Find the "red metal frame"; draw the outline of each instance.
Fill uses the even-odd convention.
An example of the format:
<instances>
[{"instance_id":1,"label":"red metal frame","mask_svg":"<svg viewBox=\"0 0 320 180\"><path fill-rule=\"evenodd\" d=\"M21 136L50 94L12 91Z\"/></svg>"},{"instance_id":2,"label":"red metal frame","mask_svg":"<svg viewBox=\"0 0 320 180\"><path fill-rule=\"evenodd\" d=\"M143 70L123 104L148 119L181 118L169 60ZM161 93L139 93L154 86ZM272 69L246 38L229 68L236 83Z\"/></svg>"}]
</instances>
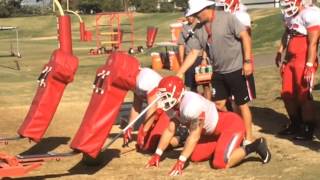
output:
<instances>
[{"instance_id":1,"label":"red metal frame","mask_svg":"<svg viewBox=\"0 0 320 180\"><path fill-rule=\"evenodd\" d=\"M127 17L130 28L130 30L122 33L129 33L130 35L131 48L135 47L134 46L134 17L132 12L104 12L102 13L98 13L96 16L96 43L97 49L103 47L103 41L108 38L107 37L108 35L110 40L105 43L106 44L110 44L111 47L114 43L120 50L122 46L122 44L120 34L122 30L120 27L126 25L121 23L122 22L120 21ZM110 31L105 32L101 32L102 26L109 26ZM115 43L112 36L118 34L117 38L117 42ZM116 27L117 31L118 32L114 33L114 29Z\"/></svg>"},{"instance_id":2,"label":"red metal frame","mask_svg":"<svg viewBox=\"0 0 320 180\"><path fill-rule=\"evenodd\" d=\"M18 136L14 137L12 137L0 138L0 144L8 145L9 143L9 141L14 141L24 139L24 137Z\"/></svg>"},{"instance_id":3,"label":"red metal frame","mask_svg":"<svg viewBox=\"0 0 320 180\"><path fill-rule=\"evenodd\" d=\"M54 161L59 161L63 158L73 156L79 154L79 153L72 151L73 152L63 153L50 153L44 154L32 155L20 156L22 155L12 156L4 153L0 153L0 179L6 177L15 177L24 176L30 172L41 166L46 162L56 160Z\"/></svg>"}]
</instances>

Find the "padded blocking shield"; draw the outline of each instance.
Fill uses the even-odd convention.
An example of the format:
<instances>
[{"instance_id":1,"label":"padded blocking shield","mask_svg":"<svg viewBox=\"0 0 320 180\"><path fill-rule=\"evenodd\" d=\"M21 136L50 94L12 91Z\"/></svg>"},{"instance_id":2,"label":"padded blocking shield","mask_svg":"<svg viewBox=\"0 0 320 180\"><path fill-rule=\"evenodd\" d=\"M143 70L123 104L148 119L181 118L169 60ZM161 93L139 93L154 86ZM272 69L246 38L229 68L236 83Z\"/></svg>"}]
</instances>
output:
<instances>
[{"instance_id":1,"label":"padded blocking shield","mask_svg":"<svg viewBox=\"0 0 320 180\"><path fill-rule=\"evenodd\" d=\"M106 63L111 74L110 76L112 85L122 89L129 90L134 90L135 88L136 82L136 78L139 72L140 66L139 61L134 57L127 54L120 52L115 53L111 54Z\"/></svg>"},{"instance_id":2,"label":"padded blocking shield","mask_svg":"<svg viewBox=\"0 0 320 180\"><path fill-rule=\"evenodd\" d=\"M43 136L48 127L52 120L54 114L57 108L63 94L65 88L68 83L72 82L78 66L78 59L74 56L70 54L62 52L61 50L57 50L53 52L51 59L48 64L46 64L39 78L39 86L30 108L23 122L17 133L23 137L26 137L34 141L39 142Z\"/></svg>"},{"instance_id":3,"label":"padded blocking shield","mask_svg":"<svg viewBox=\"0 0 320 180\"><path fill-rule=\"evenodd\" d=\"M78 58L73 55L72 50L71 20L69 16L65 15L58 18L59 29L58 30L60 48L52 53L49 63L45 65L43 70L38 78L39 86L28 113L18 131L18 134L22 136L22 137L26 137L36 142L40 141L52 120L54 114L60 101L63 94L65 88L68 83L72 82L78 67Z\"/></svg>"},{"instance_id":4,"label":"padded blocking shield","mask_svg":"<svg viewBox=\"0 0 320 180\"><path fill-rule=\"evenodd\" d=\"M136 78L139 72L139 62L132 56L119 52L115 52L109 56L106 64L97 70L93 93L91 99L84 116L82 123L71 144L71 148L85 153L92 157L96 158L103 146L118 115L122 103L128 91L134 89L136 85Z\"/></svg>"}]
</instances>

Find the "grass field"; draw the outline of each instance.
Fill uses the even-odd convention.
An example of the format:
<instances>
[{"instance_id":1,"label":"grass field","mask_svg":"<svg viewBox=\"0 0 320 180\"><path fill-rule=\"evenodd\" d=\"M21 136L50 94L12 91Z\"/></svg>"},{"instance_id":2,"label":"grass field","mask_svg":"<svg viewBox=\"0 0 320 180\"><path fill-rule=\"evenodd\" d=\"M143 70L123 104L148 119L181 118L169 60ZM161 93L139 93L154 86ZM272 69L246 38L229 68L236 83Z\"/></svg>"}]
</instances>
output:
<instances>
[{"instance_id":1,"label":"grass field","mask_svg":"<svg viewBox=\"0 0 320 180\"><path fill-rule=\"evenodd\" d=\"M278 99L281 83L278 71L272 64L273 59L257 59L257 61L271 61L270 65L256 67L255 75L258 98L251 104L254 120L254 136L263 136L267 138L272 152L273 158L270 164L262 165L255 156L251 156L243 163L237 167L229 170L215 170L211 169L208 162L198 163L190 163L184 171L184 175L180 179L289 179L319 179L320 158L319 156L320 144L319 140L308 142L301 142L293 141L289 138L280 138L275 135L287 121L285 110L282 102ZM56 19L52 16L0 19L0 25L19 26L22 40L21 45L23 59L19 59L21 66L21 70L17 72L13 57L6 57L10 36L9 32L0 32L0 136L11 136L15 134L27 112L37 87L36 80L44 64L49 60L51 52L57 47L56 40L49 38L55 36ZM79 57L80 63L74 82L67 87L62 100L43 141L37 144L29 143L25 140L13 142L6 146L0 145L0 152L6 152L11 154L28 153L41 153L53 150L63 152L69 150L68 144L79 126L92 93L91 85L93 81L96 69L105 62L106 56L88 56L88 49L95 46L94 42L87 43L79 42L78 25L75 18L73 22L74 54ZM144 167L150 156L137 153L133 150L134 143L128 148L121 148L122 141L120 139L107 150L104 165L97 167L88 167L80 163L81 156L63 160L59 162L48 162L38 170L31 173L26 179L139 179L173 179L166 176L179 154L177 151L168 153L168 157L162 162L160 169L145 169ZM274 52L282 31L281 18L278 10L272 9L250 11L253 19L253 45L255 54L269 54ZM156 26L160 28L157 42L170 40L170 32L169 25L182 15L174 12L164 14L138 14L135 19L135 30L138 45L145 45L146 26ZM320 107L320 85L317 83L314 95L318 111ZM138 56L144 66L150 66L150 58L148 53ZM92 28L94 21L94 16L84 16L88 27ZM125 101L132 101L130 92ZM111 136L119 131L116 125ZM161 71L162 74L171 74L167 71ZM316 135L320 137L319 128Z\"/></svg>"}]
</instances>

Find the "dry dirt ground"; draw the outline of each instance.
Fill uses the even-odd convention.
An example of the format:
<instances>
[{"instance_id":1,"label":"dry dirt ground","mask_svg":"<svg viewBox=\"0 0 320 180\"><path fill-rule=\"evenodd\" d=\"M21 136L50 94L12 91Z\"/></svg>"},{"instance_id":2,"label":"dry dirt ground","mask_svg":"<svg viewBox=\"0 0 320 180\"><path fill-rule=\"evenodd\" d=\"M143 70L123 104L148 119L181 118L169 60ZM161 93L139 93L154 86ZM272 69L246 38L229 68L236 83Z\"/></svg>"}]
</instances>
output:
<instances>
[{"instance_id":1,"label":"dry dirt ground","mask_svg":"<svg viewBox=\"0 0 320 180\"><path fill-rule=\"evenodd\" d=\"M256 79L259 98L251 104L254 120L254 132L255 136L264 136L268 141L272 154L272 161L268 164L262 165L257 156L253 154L237 167L226 170L216 170L211 168L208 161L200 163L189 163L185 169L182 177L173 178L166 175L179 157L179 150L168 152L164 154L164 159L161 163L159 168L146 169L144 167L151 155L141 154L134 151L134 142L130 144L130 148L121 148L122 140L120 139L113 144L109 149L103 152L105 156L103 165L96 167L88 167L81 163L81 155L63 159L57 162L53 161L48 162L38 169L32 172L26 177L17 179L109 179L200 179L278 179L320 179L320 143L318 139L310 142L301 142L292 140L290 137L277 137L276 134L283 126L287 121L286 115L282 102L277 99L280 87L280 78L279 80L277 69L264 63L260 63L264 65L256 68ZM89 86L85 86L77 91L70 91L72 84L66 91L52 122L43 140L37 144L23 140L15 141L11 142L7 145L0 144L0 152L5 152L13 155L22 153L25 154L44 153L50 151L65 152L70 150L68 145L75 133L81 121L89 100L91 91ZM25 96L14 97L4 93L0 93L0 102L4 102L0 107L0 136L14 136L17 129L28 111L29 103L19 103L19 101L25 102L25 98L31 103L36 82L32 85L21 83L1 83L0 92L19 85L22 91L26 91ZM314 93L318 112L320 107L320 93L316 90ZM117 125L113 128L110 138L115 136L119 130ZM258 57L256 62L268 60L270 56L261 56L261 61ZM83 96L80 101L73 101L73 95L79 96ZM126 107L121 112L123 116L128 113ZM319 128L316 135L320 137ZM317 84L316 89L320 89ZM10 105L11 100L14 104Z\"/></svg>"}]
</instances>

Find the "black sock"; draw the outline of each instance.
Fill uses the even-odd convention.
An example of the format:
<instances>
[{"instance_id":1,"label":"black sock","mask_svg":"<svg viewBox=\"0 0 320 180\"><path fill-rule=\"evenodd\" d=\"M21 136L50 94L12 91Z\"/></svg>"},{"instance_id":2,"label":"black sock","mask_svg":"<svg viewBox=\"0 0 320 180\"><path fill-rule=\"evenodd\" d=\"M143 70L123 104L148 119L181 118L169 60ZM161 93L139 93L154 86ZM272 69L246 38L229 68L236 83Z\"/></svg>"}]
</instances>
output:
<instances>
[{"instance_id":1,"label":"black sock","mask_svg":"<svg viewBox=\"0 0 320 180\"><path fill-rule=\"evenodd\" d=\"M251 154L249 153L255 152L259 145L261 140L260 139L260 138L256 140L252 143L245 146L244 148L246 155Z\"/></svg>"},{"instance_id":2,"label":"black sock","mask_svg":"<svg viewBox=\"0 0 320 180\"><path fill-rule=\"evenodd\" d=\"M313 133L315 127L315 123L311 122L306 122L305 124L305 128L308 128L308 132L309 131Z\"/></svg>"},{"instance_id":3,"label":"black sock","mask_svg":"<svg viewBox=\"0 0 320 180\"><path fill-rule=\"evenodd\" d=\"M301 118L299 114L297 115L289 115L289 118L291 122L291 125L297 128L301 125L302 121L301 122Z\"/></svg>"}]
</instances>

